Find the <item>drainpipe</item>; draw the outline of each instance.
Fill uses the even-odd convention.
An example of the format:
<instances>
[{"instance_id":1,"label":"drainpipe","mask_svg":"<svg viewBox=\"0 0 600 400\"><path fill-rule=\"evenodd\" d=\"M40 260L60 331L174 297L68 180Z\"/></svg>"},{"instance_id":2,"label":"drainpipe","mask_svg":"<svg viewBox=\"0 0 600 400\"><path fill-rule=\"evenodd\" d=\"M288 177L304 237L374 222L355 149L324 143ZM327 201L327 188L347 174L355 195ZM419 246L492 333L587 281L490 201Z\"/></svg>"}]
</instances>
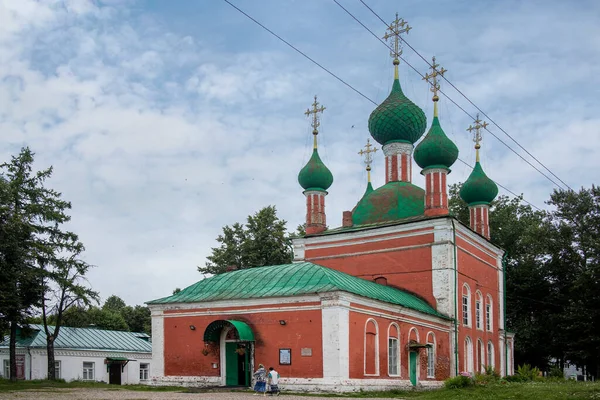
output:
<instances>
[{"instance_id":1,"label":"drainpipe","mask_svg":"<svg viewBox=\"0 0 600 400\"><path fill-rule=\"evenodd\" d=\"M506 313L506 263L507 253L505 252L502 257L503 277L503 315L504 333L505 355L505 376L508 376L508 347L507 336Z\"/></svg>"},{"instance_id":2,"label":"drainpipe","mask_svg":"<svg viewBox=\"0 0 600 400\"><path fill-rule=\"evenodd\" d=\"M451 219L453 229L454 261L454 286L455 290L454 295L454 306L455 316L454 320L455 342L455 376L459 375L458 369L459 371L458 348L458 309L457 305L458 299L458 288L457 265L457 254L456 233L456 229L454 219Z\"/></svg>"}]
</instances>

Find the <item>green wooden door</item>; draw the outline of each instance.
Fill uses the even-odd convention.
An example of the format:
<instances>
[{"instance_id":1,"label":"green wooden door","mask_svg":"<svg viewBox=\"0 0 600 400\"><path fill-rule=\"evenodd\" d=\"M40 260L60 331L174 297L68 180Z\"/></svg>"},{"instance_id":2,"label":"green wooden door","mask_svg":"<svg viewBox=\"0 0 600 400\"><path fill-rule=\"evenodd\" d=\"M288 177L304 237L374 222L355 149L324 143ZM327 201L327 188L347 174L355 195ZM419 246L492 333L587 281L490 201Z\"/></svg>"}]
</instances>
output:
<instances>
[{"instance_id":1,"label":"green wooden door","mask_svg":"<svg viewBox=\"0 0 600 400\"><path fill-rule=\"evenodd\" d=\"M236 353L237 344L228 342L225 349L226 353L225 356L226 366L225 370L226 378L226 386L238 386L238 353Z\"/></svg>"},{"instance_id":2,"label":"green wooden door","mask_svg":"<svg viewBox=\"0 0 600 400\"><path fill-rule=\"evenodd\" d=\"M409 352L409 375L410 381L413 386L416 386L417 382L417 353L413 351Z\"/></svg>"}]
</instances>

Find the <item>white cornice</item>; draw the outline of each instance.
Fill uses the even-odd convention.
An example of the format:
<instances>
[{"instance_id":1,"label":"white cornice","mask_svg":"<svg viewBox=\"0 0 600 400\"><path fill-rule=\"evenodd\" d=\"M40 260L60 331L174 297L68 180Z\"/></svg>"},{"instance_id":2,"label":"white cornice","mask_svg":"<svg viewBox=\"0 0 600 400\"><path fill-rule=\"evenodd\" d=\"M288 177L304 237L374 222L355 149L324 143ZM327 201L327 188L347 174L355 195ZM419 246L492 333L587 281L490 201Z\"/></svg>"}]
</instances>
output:
<instances>
[{"instance_id":1,"label":"white cornice","mask_svg":"<svg viewBox=\"0 0 600 400\"><path fill-rule=\"evenodd\" d=\"M183 303L155 304L148 304L150 310L158 312L176 310L203 309L225 308L262 306L269 305L282 306L286 304L304 303L311 302L320 302L319 295L302 295L300 296L280 297L258 298L244 299L222 300L205 302ZM229 313L232 311L226 310L216 310L222 314ZM255 310L260 311L260 309Z\"/></svg>"}]
</instances>

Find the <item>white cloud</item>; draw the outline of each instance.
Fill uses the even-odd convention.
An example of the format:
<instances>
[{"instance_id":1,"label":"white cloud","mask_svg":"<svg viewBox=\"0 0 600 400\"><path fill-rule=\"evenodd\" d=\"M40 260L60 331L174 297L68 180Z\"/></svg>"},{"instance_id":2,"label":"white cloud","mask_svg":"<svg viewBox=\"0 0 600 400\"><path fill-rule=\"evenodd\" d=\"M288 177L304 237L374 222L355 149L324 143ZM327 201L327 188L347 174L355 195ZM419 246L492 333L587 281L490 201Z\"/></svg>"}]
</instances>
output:
<instances>
[{"instance_id":1,"label":"white cloud","mask_svg":"<svg viewBox=\"0 0 600 400\"><path fill-rule=\"evenodd\" d=\"M291 230L304 219L304 198L295 178L310 154L310 128L303 114L316 92L326 108L319 137L321 155L336 177L327 200L328 224L340 225L342 211L352 208L365 190L365 173L357 153L368 137L366 126L372 105L269 36L247 20L224 19L216 32L211 20L216 10L205 10L192 25L193 14L171 23L172 14L147 10L148 4L117 1L22 2L0 2L0 128L5 145L0 150L3 160L27 143L36 153L39 167L54 165L56 174L50 183L74 204L71 228L79 234L87 247L86 260L97 266L90 274L90 281L104 298L114 293L134 304L166 295L201 278L195 267L202 264L222 226L240 221L263 206L274 203ZM450 71L447 76L516 138L574 187L592 184L599 162L588 154L600 150L597 134L593 90L598 84L598 56L589 54L599 33L591 18L562 12L560 5L537 10L540 15L525 27L530 9L509 10L500 6L492 14L481 10L450 10L434 21L425 12L431 8L414 8L410 41L425 54L438 53L438 60ZM275 2L269 9L250 4L245 8L258 11L268 25L283 31L288 39L375 100L385 99L391 83L391 68L385 48L351 20L340 18L336 8L311 20L317 4L300 2L285 6ZM484 138L483 165L490 176L540 206L552 187L492 138ZM443 98L441 115L443 128L458 143L463 160L473 164L472 143L464 130L471 121ZM431 114L431 95L419 77L402 65L402 84L407 95ZM563 35L556 38L567 57L559 55L548 39L553 28L546 25L561 11L560 31L578 29L573 40ZM470 170L457 163L449 181L464 181ZM381 153L374 166L375 185L384 183ZM406 49L404 54L424 72L426 66ZM232 9L222 8L219 15L239 16ZM414 182L423 184L415 165ZM382 2L381 12L396 6ZM371 20L373 29L382 30L378 21ZM293 15L284 7L295 7Z\"/></svg>"}]
</instances>

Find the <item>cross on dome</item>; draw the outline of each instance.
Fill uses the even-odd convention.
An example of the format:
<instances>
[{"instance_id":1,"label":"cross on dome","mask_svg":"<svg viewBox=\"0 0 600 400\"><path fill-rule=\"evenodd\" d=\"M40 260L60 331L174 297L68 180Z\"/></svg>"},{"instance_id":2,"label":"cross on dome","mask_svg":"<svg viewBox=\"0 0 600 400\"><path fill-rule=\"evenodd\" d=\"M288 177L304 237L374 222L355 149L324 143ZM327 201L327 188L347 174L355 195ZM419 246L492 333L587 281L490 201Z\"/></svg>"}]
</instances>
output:
<instances>
[{"instance_id":1,"label":"cross on dome","mask_svg":"<svg viewBox=\"0 0 600 400\"><path fill-rule=\"evenodd\" d=\"M466 130L473 134L473 141L475 142L476 156L476 161L479 162L479 150L481 147L480 143L482 139L481 129L486 129L489 124L487 122L479 120L479 113L474 121L474 125L470 125Z\"/></svg>"},{"instance_id":2,"label":"cross on dome","mask_svg":"<svg viewBox=\"0 0 600 400\"><path fill-rule=\"evenodd\" d=\"M438 70L439 64L437 65L435 55L432 58L432 63L430 68L432 71L431 73L427 73L422 79L427 81L431 86L430 91L434 94L432 98L434 105L434 117L438 115L437 107L437 103L439 99L438 94L439 89L440 91L440 84L438 81L438 76L443 77L445 72L448 71L442 67L442 68Z\"/></svg>"},{"instance_id":3,"label":"cross on dome","mask_svg":"<svg viewBox=\"0 0 600 400\"><path fill-rule=\"evenodd\" d=\"M314 148L317 148L317 140L316 136L318 135L318 128L320 125L319 117L318 114L323 112L327 108L321 105L319 108L319 104L317 100L317 95L314 96L314 101L312 105L312 109L307 109L304 114L309 118L312 114L313 121L310 123L313 128L314 142Z\"/></svg>"},{"instance_id":4,"label":"cross on dome","mask_svg":"<svg viewBox=\"0 0 600 400\"><path fill-rule=\"evenodd\" d=\"M372 154L376 152L378 149L374 147L373 146L370 142L370 138L369 140L368 138L367 143L364 147L364 149L362 149L357 153L360 155L365 157L364 161L366 165L366 169L368 174L368 182L372 181L371 180L370 172L371 170L371 166L373 159Z\"/></svg>"}]
</instances>

